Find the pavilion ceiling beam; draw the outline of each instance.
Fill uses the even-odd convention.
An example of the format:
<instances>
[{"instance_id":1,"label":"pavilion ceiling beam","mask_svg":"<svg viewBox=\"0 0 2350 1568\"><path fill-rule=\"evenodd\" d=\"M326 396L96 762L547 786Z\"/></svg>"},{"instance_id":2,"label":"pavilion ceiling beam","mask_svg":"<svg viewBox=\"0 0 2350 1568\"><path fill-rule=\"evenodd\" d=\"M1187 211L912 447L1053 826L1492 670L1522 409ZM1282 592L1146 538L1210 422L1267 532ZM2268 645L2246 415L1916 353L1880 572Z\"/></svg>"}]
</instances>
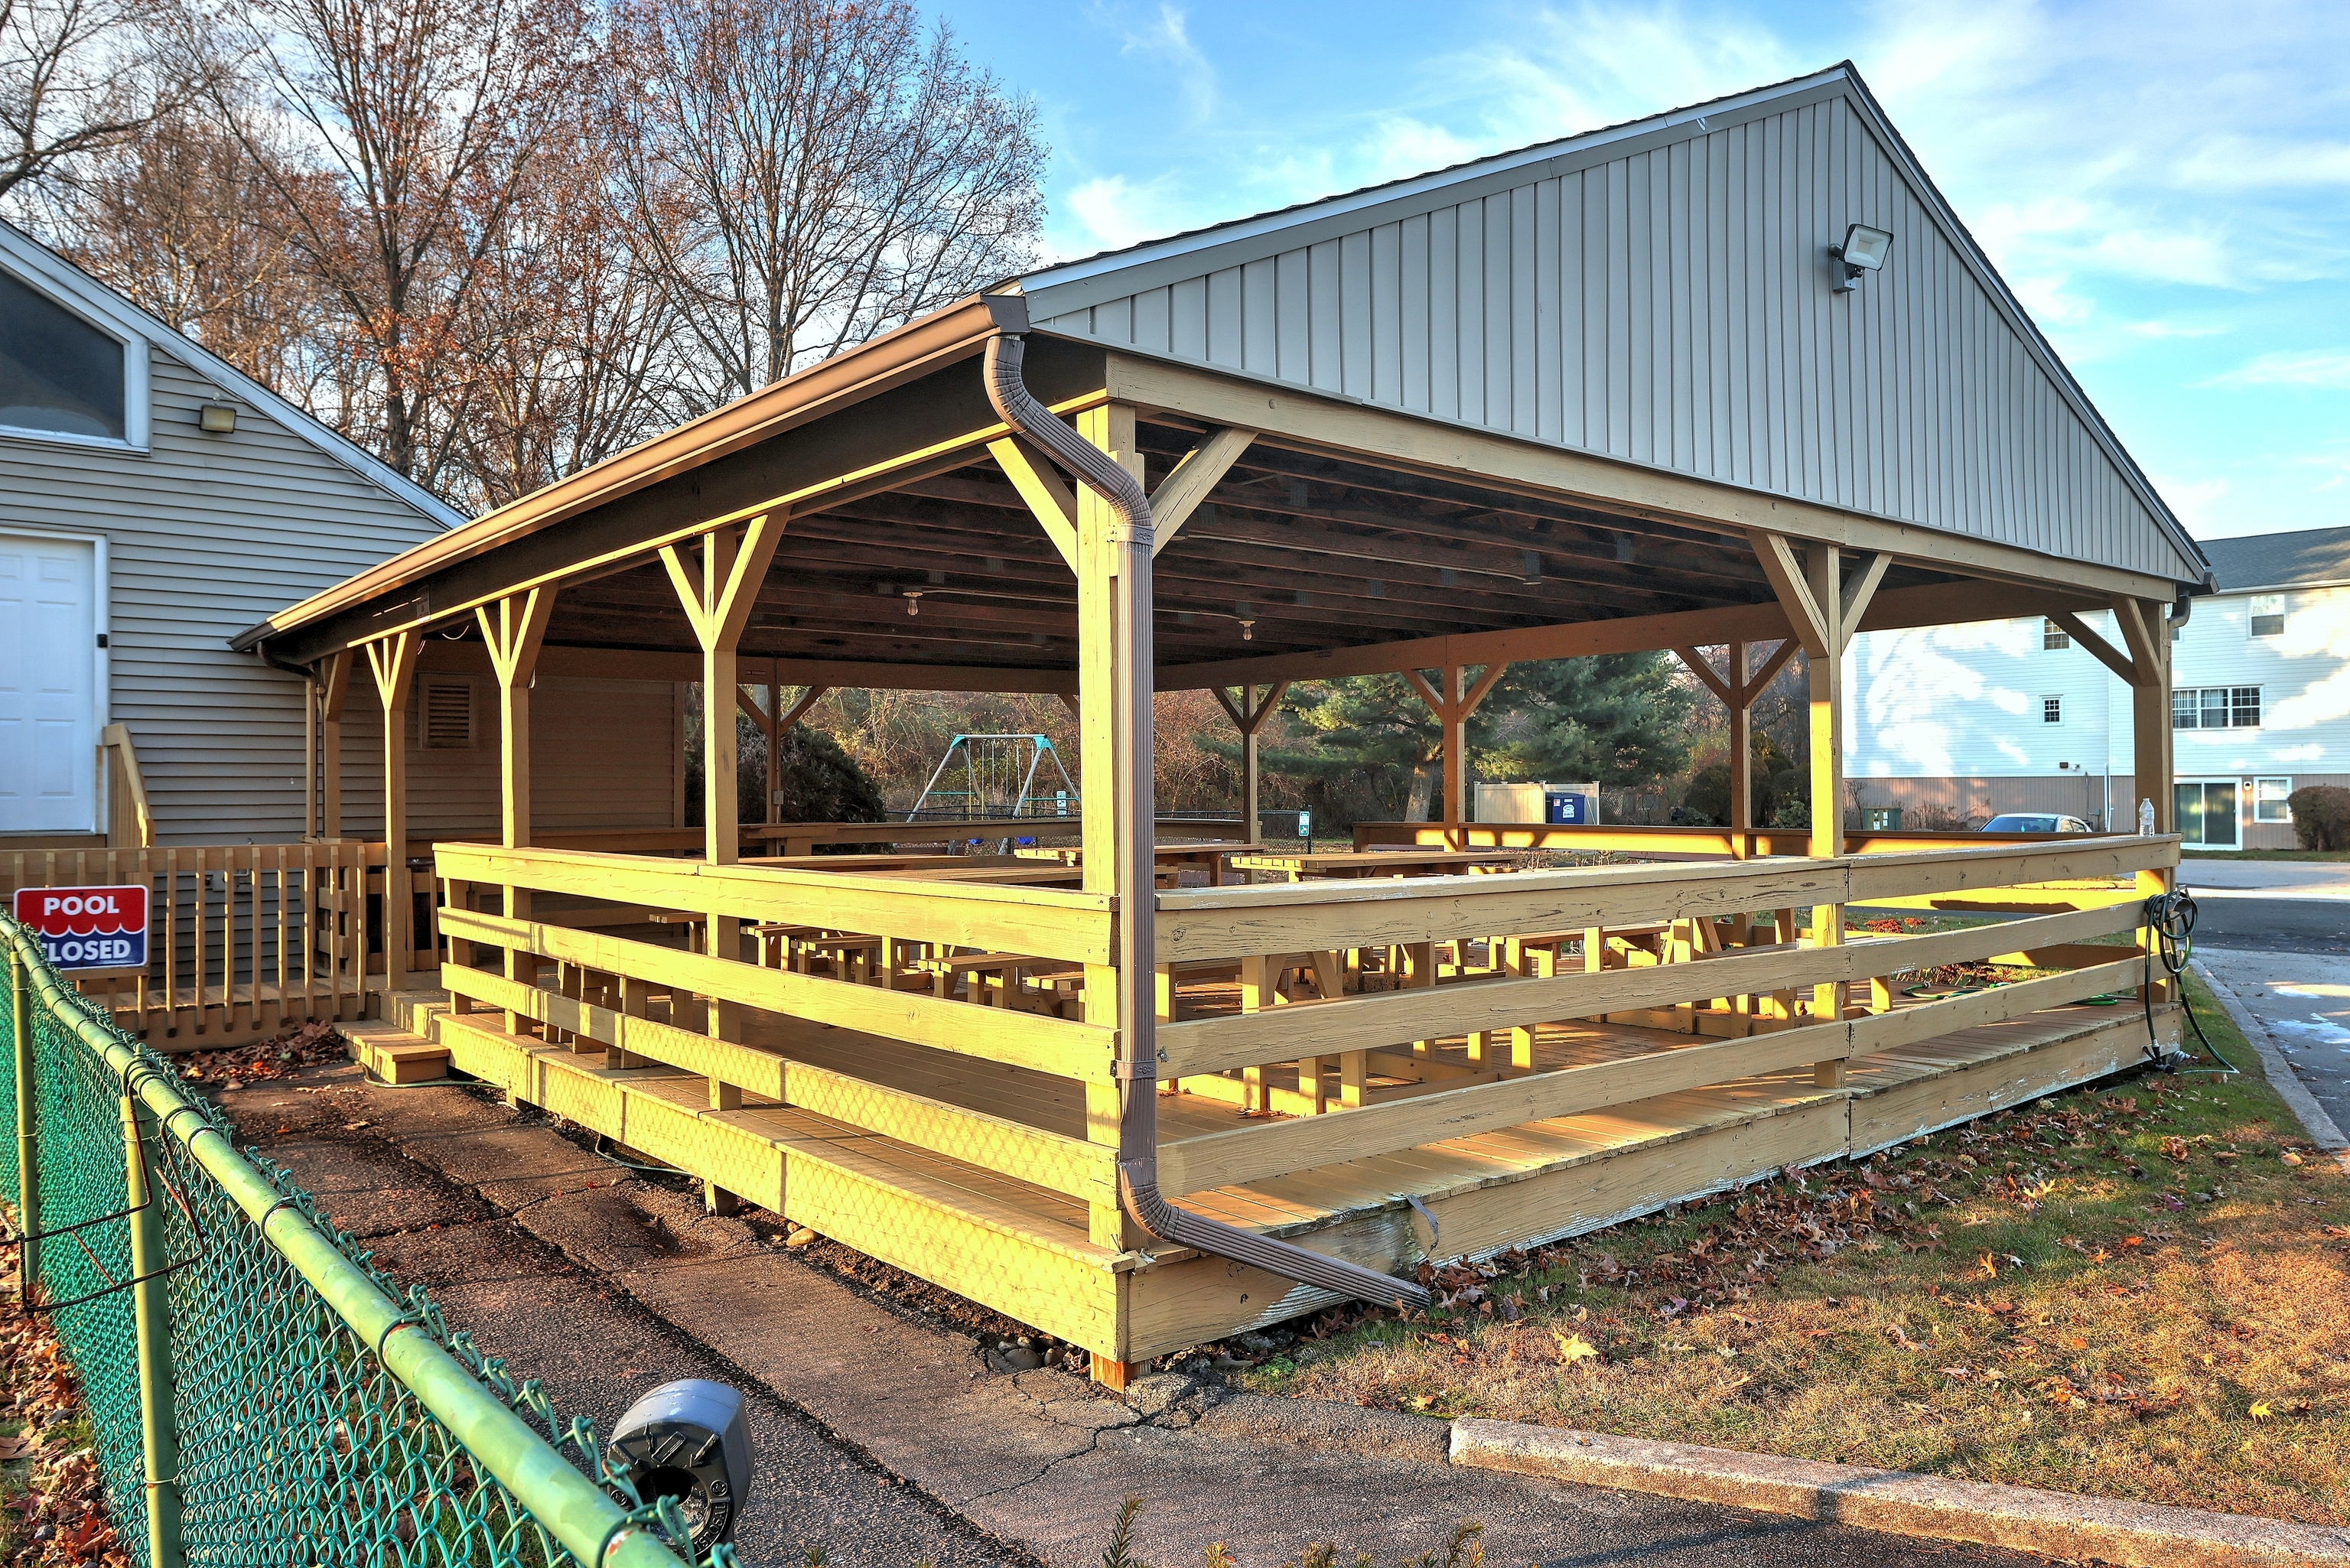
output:
<instances>
[{"instance_id":1,"label":"pavilion ceiling beam","mask_svg":"<svg viewBox=\"0 0 2350 1568\"><path fill-rule=\"evenodd\" d=\"M1451 480L1471 472L1482 486L1681 524L1731 530L1762 530L1859 552L1884 551L1946 571L2001 578L2027 588L2059 583L2074 591L2169 601L2179 585L2169 578L2088 562L2064 561L1972 535L1872 517L1819 504L1351 402L1344 402L1250 378L1112 351L1105 357L1108 396L1144 410L1217 424L1245 422L1259 431L1261 442L1287 446L1292 441L1334 455Z\"/></svg>"},{"instance_id":2,"label":"pavilion ceiling beam","mask_svg":"<svg viewBox=\"0 0 2350 1568\"><path fill-rule=\"evenodd\" d=\"M2138 671L2132 658L2116 649L2076 614L2068 610L2058 610L2050 617L2075 641L2127 684L2138 684Z\"/></svg>"},{"instance_id":3,"label":"pavilion ceiling beam","mask_svg":"<svg viewBox=\"0 0 2350 1568\"><path fill-rule=\"evenodd\" d=\"M1149 497L1154 532L1152 555L1161 552L1256 437L1253 430L1227 427L1213 431L1182 457Z\"/></svg>"},{"instance_id":4,"label":"pavilion ceiling beam","mask_svg":"<svg viewBox=\"0 0 2350 1568\"><path fill-rule=\"evenodd\" d=\"M1859 570L1845 580L1842 586L1837 624L1842 646L1847 646L1858 628L1861 617L1881 585L1893 558L1889 553L1878 552Z\"/></svg>"}]
</instances>

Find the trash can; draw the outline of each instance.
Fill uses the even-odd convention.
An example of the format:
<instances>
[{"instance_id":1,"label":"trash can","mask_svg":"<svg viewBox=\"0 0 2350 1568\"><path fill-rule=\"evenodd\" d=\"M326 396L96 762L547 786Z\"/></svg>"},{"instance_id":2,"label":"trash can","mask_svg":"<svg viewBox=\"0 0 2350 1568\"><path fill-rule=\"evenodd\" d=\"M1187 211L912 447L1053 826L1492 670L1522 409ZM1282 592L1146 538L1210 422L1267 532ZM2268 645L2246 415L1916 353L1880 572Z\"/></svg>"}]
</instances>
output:
<instances>
[{"instance_id":1,"label":"trash can","mask_svg":"<svg viewBox=\"0 0 2350 1568\"><path fill-rule=\"evenodd\" d=\"M1544 822L1556 826L1589 826L1593 816L1590 797L1579 792L1547 791L1544 797Z\"/></svg>"}]
</instances>

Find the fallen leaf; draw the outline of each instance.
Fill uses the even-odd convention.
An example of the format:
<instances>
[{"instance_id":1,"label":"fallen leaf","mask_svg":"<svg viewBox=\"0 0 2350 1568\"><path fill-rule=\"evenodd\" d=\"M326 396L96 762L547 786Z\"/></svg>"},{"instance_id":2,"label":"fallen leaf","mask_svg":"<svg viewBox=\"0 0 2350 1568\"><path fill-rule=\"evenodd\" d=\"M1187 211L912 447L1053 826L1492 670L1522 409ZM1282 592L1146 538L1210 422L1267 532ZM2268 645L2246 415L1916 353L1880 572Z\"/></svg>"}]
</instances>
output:
<instances>
[{"instance_id":1,"label":"fallen leaf","mask_svg":"<svg viewBox=\"0 0 2350 1568\"><path fill-rule=\"evenodd\" d=\"M1558 1361L1563 1366L1572 1366L1584 1359L1598 1357L1599 1351L1582 1335L1553 1330L1554 1338L1556 1343Z\"/></svg>"},{"instance_id":2,"label":"fallen leaf","mask_svg":"<svg viewBox=\"0 0 2350 1568\"><path fill-rule=\"evenodd\" d=\"M2134 1235L2124 1238L2121 1244L2124 1248L2135 1248L2143 1245L2143 1238Z\"/></svg>"},{"instance_id":3,"label":"fallen leaf","mask_svg":"<svg viewBox=\"0 0 2350 1568\"><path fill-rule=\"evenodd\" d=\"M2249 1414L2255 1419L2268 1419L2272 1414L2271 1406L2265 1400L2251 1404Z\"/></svg>"},{"instance_id":4,"label":"fallen leaf","mask_svg":"<svg viewBox=\"0 0 2350 1568\"><path fill-rule=\"evenodd\" d=\"M358 1130L371 1125L370 1121L363 1120L348 1123L343 1125L343 1130Z\"/></svg>"},{"instance_id":5,"label":"fallen leaf","mask_svg":"<svg viewBox=\"0 0 2350 1568\"><path fill-rule=\"evenodd\" d=\"M1979 1256L1977 1268L1985 1277L1997 1278L1998 1270L1992 1254L1989 1251L1983 1251Z\"/></svg>"},{"instance_id":6,"label":"fallen leaf","mask_svg":"<svg viewBox=\"0 0 2350 1568\"><path fill-rule=\"evenodd\" d=\"M2281 1157L2282 1163L2291 1166L2298 1166L2303 1163L2303 1158L2298 1153L2287 1150Z\"/></svg>"}]
</instances>

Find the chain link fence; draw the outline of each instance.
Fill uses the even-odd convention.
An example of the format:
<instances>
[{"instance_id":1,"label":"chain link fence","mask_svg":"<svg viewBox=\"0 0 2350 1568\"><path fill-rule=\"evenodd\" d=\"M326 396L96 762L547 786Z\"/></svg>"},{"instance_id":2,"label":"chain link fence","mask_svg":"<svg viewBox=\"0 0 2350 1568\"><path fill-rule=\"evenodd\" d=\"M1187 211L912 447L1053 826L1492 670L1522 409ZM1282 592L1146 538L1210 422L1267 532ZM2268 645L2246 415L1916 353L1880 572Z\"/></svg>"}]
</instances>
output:
<instances>
[{"instance_id":1,"label":"chain link fence","mask_svg":"<svg viewBox=\"0 0 2350 1568\"><path fill-rule=\"evenodd\" d=\"M691 1539L674 1500L643 1502L583 1418L562 1419L535 1383L517 1384L447 1323L421 1290L399 1288L324 1219L283 1168L236 1145L234 1129L210 1103L186 1092L169 1064L121 1032L50 969L36 938L0 914L8 1004L0 1019L0 1086L16 1135L0 1141L0 1175L16 1210L24 1303L49 1314L82 1382L114 1527L140 1568L365 1565L369 1568L684 1568L665 1543ZM732 1549L720 1545L699 1568L733 1568Z\"/></svg>"}]
</instances>

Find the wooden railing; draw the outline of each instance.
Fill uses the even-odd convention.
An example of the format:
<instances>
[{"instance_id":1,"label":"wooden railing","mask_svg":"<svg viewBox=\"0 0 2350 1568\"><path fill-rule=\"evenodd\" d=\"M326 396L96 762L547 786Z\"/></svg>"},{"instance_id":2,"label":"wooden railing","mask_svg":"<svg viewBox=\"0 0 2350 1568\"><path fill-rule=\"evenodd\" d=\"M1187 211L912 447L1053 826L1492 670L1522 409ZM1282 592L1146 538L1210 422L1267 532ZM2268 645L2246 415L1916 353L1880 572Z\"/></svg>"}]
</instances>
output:
<instances>
[{"instance_id":1,"label":"wooden railing","mask_svg":"<svg viewBox=\"0 0 2350 1568\"><path fill-rule=\"evenodd\" d=\"M1809 831L1791 828L1752 829L1740 834L1725 827L1626 825L1568 826L1512 823L1471 823L1453 825L1431 823L1357 823L1350 830L1357 850L1386 846L1441 846L1629 853L1658 858L1674 857L1798 857L1809 854ZM1957 847L2081 840L2079 834L1855 829L1846 830L1846 853L1873 855Z\"/></svg>"},{"instance_id":2,"label":"wooden railing","mask_svg":"<svg viewBox=\"0 0 2350 1568\"><path fill-rule=\"evenodd\" d=\"M352 1019L367 1011L369 971L381 971L380 905L385 847L380 843L341 840L296 844L0 852L0 898L20 888L144 884L150 891L149 963L142 975L82 981L80 989L113 1010L118 1023L162 1050L208 1050L261 1038L314 1019Z\"/></svg>"},{"instance_id":3,"label":"wooden railing","mask_svg":"<svg viewBox=\"0 0 2350 1568\"><path fill-rule=\"evenodd\" d=\"M1162 1016L1185 975L1238 967L1240 1011L1160 1023L1161 1075L1258 1110L1294 1116L1163 1146L1161 1180L1170 1192L1200 1190L1808 1064L1830 1085L1851 1058L2117 991L2136 995L2145 971L2140 949L2096 944L2142 923L2140 903L2178 859L2174 838L2071 840L1808 860L1608 867L1488 877L1191 890L1159 894L1159 957L1177 983L1162 986ZM1908 936L1835 931L1824 942L1809 929L1814 909L1852 904L1927 907L1955 894L1971 909L2054 910L2022 919ZM1694 1037L1671 1049L1577 1064L1539 1059L1541 1028L1580 1020L1665 1030ZM2059 971L1941 1000L1912 1001L1898 979L1949 965L1987 961ZM1265 1070L1294 1064L1298 1089L1274 1093Z\"/></svg>"},{"instance_id":4,"label":"wooden railing","mask_svg":"<svg viewBox=\"0 0 2350 1568\"><path fill-rule=\"evenodd\" d=\"M2138 947L2098 944L2141 923L2140 901L2178 861L2176 838L2079 838L1887 855L1159 891L1158 972L1161 1087L1222 1098L1271 1117L1161 1145L1162 1183L1188 1193L1804 1065L1832 1087L1849 1058L2138 987L2146 971ZM611 1064L659 1062L710 1078L714 1105L748 1091L1087 1200L1107 1235L1118 1235L1109 1142L1114 1137L1112 901L1081 892L445 844L436 849L452 955L440 971L459 1012L503 1012L507 1030L600 1044ZM950 1104L876 1064L894 1050L896 1068L939 1052L936 1083L973 1081L944 1056L976 1058L1084 1085L1084 1129L1000 1106ZM1811 929L1814 909L1952 898L2039 911L2022 919L1901 935ZM1985 990L1920 1000L1904 978L1946 965L1991 961L2051 971ZM671 944L713 915L754 925L731 953ZM1561 1053L1558 1024L1603 1023L1606 1050ZM534 892L536 919L490 911L501 886Z\"/></svg>"}]
</instances>

